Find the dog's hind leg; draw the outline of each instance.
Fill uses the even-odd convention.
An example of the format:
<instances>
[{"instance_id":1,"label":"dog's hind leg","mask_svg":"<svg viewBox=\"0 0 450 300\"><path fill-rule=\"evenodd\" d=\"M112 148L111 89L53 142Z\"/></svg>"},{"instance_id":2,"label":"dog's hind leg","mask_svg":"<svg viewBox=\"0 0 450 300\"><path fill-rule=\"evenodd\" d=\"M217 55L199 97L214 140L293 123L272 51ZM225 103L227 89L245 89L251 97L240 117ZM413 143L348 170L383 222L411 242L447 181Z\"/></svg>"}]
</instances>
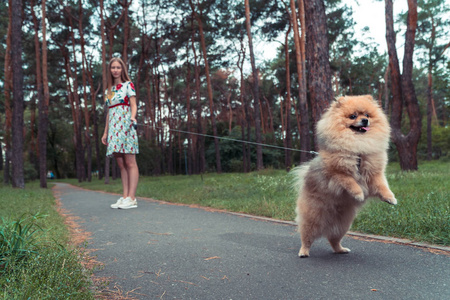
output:
<instances>
[{"instance_id":1,"label":"dog's hind leg","mask_svg":"<svg viewBox=\"0 0 450 300\"><path fill-rule=\"evenodd\" d=\"M314 240L310 238L312 237L306 236L302 234L301 237L301 247L299 251L298 255L300 258L304 258L309 257L309 252L311 247Z\"/></svg>"},{"instance_id":2,"label":"dog's hind leg","mask_svg":"<svg viewBox=\"0 0 450 300\"><path fill-rule=\"evenodd\" d=\"M340 254L346 254L350 252L351 250L348 248L346 248L341 245L341 241L343 237L344 236L339 236L341 237L329 237L328 240L335 253Z\"/></svg>"},{"instance_id":3,"label":"dog's hind leg","mask_svg":"<svg viewBox=\"0 0 450 300\"><path fill-rule=\"evenodd\" d=\"M301 239L301 247L299 251L298 255L300 258L304 258L309 257L309 252L312 245L315 240L320 237L320 234L315 227L309 226L305 225L307 224L302 224L299 228Z\"/></svg>"}]
</instances>

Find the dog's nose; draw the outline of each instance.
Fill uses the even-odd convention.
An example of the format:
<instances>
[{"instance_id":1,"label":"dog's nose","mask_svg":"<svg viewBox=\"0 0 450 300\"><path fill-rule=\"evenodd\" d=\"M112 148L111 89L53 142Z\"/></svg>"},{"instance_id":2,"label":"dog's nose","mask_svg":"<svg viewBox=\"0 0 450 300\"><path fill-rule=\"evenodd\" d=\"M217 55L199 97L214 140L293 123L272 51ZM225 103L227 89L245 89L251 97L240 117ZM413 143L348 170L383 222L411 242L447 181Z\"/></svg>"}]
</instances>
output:
<instances>
[{"instance_id":1,"label":"dog's nose","mask_svg":"<svg viewBox=\"0 0 450 300\"><path fill-rule=\"evenodd\" d=\"M361 122L363 126L367 126L369 122L368 119L364 118L360 120L362 121Z\"/></svg>"}]
</instances>

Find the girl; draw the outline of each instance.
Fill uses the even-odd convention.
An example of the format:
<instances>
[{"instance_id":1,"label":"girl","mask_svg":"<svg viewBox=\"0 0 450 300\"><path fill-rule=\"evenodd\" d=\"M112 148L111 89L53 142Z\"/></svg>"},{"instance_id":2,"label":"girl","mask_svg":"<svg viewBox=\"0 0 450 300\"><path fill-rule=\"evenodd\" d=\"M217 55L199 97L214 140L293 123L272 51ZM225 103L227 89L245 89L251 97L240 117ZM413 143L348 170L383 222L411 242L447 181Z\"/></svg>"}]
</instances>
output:
<instances>
[{"instance_id":1,"label":"girl","mask_svg":"<svg viewBox=\"0 0 450 300\"><path fill-rule=\"evenodd\" d=\"M102 137L102 143L107 146L107 156L114 156L120 169L123 189L123 195L116 203L111 205L111 208L129 209L138 207L135 195L138 183L139 173L135 155L139 153L137 133L133 127L133 123L136 122L136 117L137 109L135 88L128 75L124 62L120 58L116 57L110 60L107 77L108 83L105 93L106 105L108 109L106 117L106 124L104 133Z\"/></svg>"}]
</instances>

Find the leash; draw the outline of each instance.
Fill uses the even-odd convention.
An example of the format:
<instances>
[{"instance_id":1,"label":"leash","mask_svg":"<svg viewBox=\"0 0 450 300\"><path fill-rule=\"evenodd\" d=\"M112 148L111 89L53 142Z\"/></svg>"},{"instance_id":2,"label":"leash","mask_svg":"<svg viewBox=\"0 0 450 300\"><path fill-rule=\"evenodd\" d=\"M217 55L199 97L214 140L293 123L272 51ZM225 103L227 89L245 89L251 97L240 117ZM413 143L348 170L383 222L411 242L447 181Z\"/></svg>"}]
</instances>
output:
<instances>
[{"instance_id":1,"label":"leash","mask_svg":"<svg viewBox=\"0 0 450 300\"><path fill-rule=\"evenodd\" d=\"M167 130L176 132L189 134L194 135L207 137L212 138L216 138L218 139L231 141L249 144L256 145L273 148L287 150L298 152L303 152L315 155L318 155L318 152L314 151L301 150L297 149L290 148L273 145L259 143L255 142L247 141L236 139L226 137L222 137L205 134L198 133L175 129L169 129L156 126L153 127L159 129L163 130L165 129ZM151 127L151 125L139 124L135 122L134 121L133 126L136 131L138 126L145 127Z\"/></svg>"}]
</instances>

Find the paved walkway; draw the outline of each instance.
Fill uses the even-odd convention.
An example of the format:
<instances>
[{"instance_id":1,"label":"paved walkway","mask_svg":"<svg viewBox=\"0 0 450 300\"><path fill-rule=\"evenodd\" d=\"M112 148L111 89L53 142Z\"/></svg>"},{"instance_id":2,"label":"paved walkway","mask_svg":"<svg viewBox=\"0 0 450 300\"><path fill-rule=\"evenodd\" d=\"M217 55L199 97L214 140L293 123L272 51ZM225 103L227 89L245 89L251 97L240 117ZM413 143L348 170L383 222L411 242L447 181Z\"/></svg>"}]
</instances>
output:
<instances>
[{"instance_id":1,"label":"paved walkway","mask_svg":"<svg viewBox=\"0 0 450 300\"><path fill-rule=\"evenodd\" d=\"M450 255L446 254L436 254L418 247L364 240L345 237L343 244L353 251L347 255L335 255L325 240L319 240L313 246L310 258L301 259L296 256L301 242L295 227L291 225L265 221L199 208L169 204L150 200L139 200L137 209L124 210L110 209L109 205L115 202L118 196L105 193L84 190L65 184L58 184L55 188L64 208L80 218L83 229L92 233L88 248L95 249L96 260L105 265L94 274L99 277L108 277L110 282L106 289L113 290L119 289L125 295L138 299L360 299L450 299Z\"/></svg>"}]
</instances>

